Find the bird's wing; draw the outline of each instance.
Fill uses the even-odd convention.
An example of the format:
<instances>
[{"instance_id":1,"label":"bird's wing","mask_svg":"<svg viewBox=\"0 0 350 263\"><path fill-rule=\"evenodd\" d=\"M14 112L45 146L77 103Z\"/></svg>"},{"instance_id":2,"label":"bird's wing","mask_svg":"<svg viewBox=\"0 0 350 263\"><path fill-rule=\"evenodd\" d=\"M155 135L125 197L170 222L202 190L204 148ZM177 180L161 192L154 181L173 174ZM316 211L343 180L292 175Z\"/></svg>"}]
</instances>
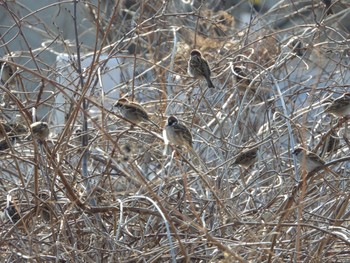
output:
<instances>
[{"instance_id":1,"label":"bird's wing","mask_svg":"<svg viewBox=\"0 0 350 263\"><path fill-rule=\"evenodd\" d=\"M253 159L255 159L257 155L257 153L256 149L252 149L254 150L251 150L241 153L236 159L234 163L237 164L244 164L252 160Z\"/></svg>"},{"instance_id":2,"label":"bird's wing","mask_svg":"<svg viewBox=\"0 0 350 263\"><path fill-rule=\"evenodd\" d=\"M336 110L343 109L341 108L346 107L350 105L350 97L348 96L343 96L333 101L325 110L325 112L330 112Z\"/></svg>"},{"instance_id":3,"label":"bird's wing","mask_svg":"<svg viewBox=\"0 0 350 263\"><path fill-rule=\"evenodd\" d=\"M185 125L177 123L177 124L173 126L174 130L174 132L178 134L183 137L185 141L189 143L189 144L191 147L193 142L191 132L189 130Z\"/></svg>"},{"instance_id":4,"label":"bird's wing","mask_svg":"<svg viewBox=\"0 0 350 263\"><path fill-rule=\"evenodd\" d=\"M192 56L190 60L190 66L199 73L204 76L210 76L211 74L211 72L207 61L206 60L201 58L197 56Z\"/></svg>"},{"instance_id":5,"label":"bird's wing","mask_svg":"<svg viewBox=\"0 0 350 263\"><path fill-rule=\"evenodd\" d=\"M317 154L310 152L307 153L308 158L314 162L317 162L321 164L322 165L326 164L324 163L326 162L317 155Z\"/></svg>"},{"instance_id":6,"label":"bird's wing","mask_svg":"<svg viewBox=\"0 0 350 263\"><path fill-rule=\"evenodd\" d=\"M135 111L136 112L145 119L148 120L149 118L149 117L145 109L139 104L133 103L132 102L130 103L131 107L129 107L129 111L130 109Z\"/></svg>"},{"instance_id":7,"label":"bird's wing","mask_svg":"<svg viewBox=\"0 0 350 263\"><path fill-rule=\"evenodd\" d=\"M202 62L206 65L202 67L205 74L203 75L207 76L211 76L211 71L208 63L206 59L205 61L203 58Z\"/></svg>"}]
</instances>

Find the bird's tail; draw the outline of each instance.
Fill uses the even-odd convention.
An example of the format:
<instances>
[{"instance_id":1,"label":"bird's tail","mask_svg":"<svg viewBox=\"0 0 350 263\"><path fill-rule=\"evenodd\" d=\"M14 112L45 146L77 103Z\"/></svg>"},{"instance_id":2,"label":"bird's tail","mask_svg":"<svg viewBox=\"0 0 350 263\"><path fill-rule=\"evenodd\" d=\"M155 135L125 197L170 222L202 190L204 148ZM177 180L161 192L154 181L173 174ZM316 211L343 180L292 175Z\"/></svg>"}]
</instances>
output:
<instances>
[{"instance_id":1,"label":"bird's tail","mask_svg":"<svg viewBox=\"0 0 350 263\"><path fill-rule=\"evenodd\" d=\"M160 126L156 123L153 121L149 119L148 121L156 127L161 130Z\"/></svg>"},{"instance_id":2,"label":"bird's tail","mask_svg":"<svg viewBox=\"0 0 350 263\"><path fill-rule=\"evenodd\" d=\"M208 78L206 78L207 83L209 88L215 88L215 87L212 82L209 76Z\"/></svg>"},{"instance_id":3,"label":"bird's tail","mask_svg":"<svg viewBox=\"0 0 350 263\"><path fill-rule=\"evenodd\" d=\"M335 13L333 11L332 8L328 8L326 12L327 15L331 15Z\"/></svg>"}]
</instances>

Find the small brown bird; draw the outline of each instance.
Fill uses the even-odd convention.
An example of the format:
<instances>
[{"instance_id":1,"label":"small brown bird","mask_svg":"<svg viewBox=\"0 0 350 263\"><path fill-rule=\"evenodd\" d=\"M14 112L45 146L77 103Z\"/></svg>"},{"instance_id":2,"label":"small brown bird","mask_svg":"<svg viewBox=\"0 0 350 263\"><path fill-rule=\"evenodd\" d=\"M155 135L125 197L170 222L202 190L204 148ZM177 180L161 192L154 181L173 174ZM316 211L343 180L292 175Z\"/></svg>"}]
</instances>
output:
<instances>
[{"instance_id":1,"label":"small brown bird","mask_svg":"<svg viewBox=\"0 0 350 263\"><path fill-rule=\"evenodd\" d=\"M193 50L192 50L190 54L190 58L188 61L188 67L187 72L188 70L188 75L195 78L205 78L207 82L209 88L214 88L214 86L212 82L210 77L211 75L211 71L208 62L203 58L202 54L199 50L195 49Z\"/></svg>"},{"instance_id":2,"label":"small brown bird","mask_svg":"<svg viewBox=\"0 0 350 263\"><path fill-rule=\"evenodd\" d=\"M3 61L1 62L0 63L1 80L3 84L7 83L9 79L13 76L14 72L14 71L13 67L9 64ZM10 82L10 84L14 83L14 79L13 78Z\"/></svg>"},{"instance_id":3,"label":"small brown bird","mask_svg":"<svg viewBox=\"0 0 350 263\"><path fill-rule=\"evenodd\" d=\"M49 129L48 123L42 121L38 121L31 124L30 127L33 137L40 140L44 140L47 138L48 138L50 132Z\"/></svg>"},{"instance_id":4,"label":"small brown bird","mask_svg":"<svg viewBox=\"0 0 350 263\"><path fill-rule=\"evenodd\" d=\"M325 165L325 161L322 159L316 154L305 149L301 147L298 147L292 152L298 159L300 163L306 162L305 163L306 168L305 166L307 172L310 172L316 169Z\"/></svg>"},{"instance_id":5,"label":"small brown bird","mask_svg":"<svg viewBox=\"0 0 350 263\"><path fill-rule=\"evenodd\" d=\"M292 152L298 159L301 165L305 165L306 171L309 173L318 168L321 168L326 171L332 174L336 177L340 176L335 172L329 168L325 166L326 162L320 157L316 154L305 149L301 147L298 147Z\"/></svg>"},{"instance_id":6,"label":"small brown bird","mask_svg":"<svg viewBox=\"0 0 350 263\"><path fill-rule=\"evenodd\" d=\"M324 113L328 113L333 115L337 117L345 117L349 115L350 115L350 93L346 93L332 102L331 102L324 111Z\"/></svg>"},{"instance_id":7,"label":"small brown bird","mask_svg":"<svg viewBox=\"0 0 350 263\"><path fill-rule=\"evenodd\" d=\"M124 98L120 98L114 105L114 107L118 108L122 116L129 121L135 124L138 124L142 122L149 122L153 124L158 127L158 125L152 121L150 119L146 110L139 104L135 102L130 102L128 99Z\"/></svg>"},{"instance_id":8,"label":"small brown bird","mask_svg":"<svg viewBox=\"0 0 350 263\"><path fill-rule=\"evenodd\" d=\"M332 6L331 0L323 0L324 4L325 4L326 14L329 15L334 14L333 9L332 11L331 4Z\"/></svg>"},{"instance_id":9,"label":"small brown bird","mask_svg":"<svg viewBox=\"0 0 350 263\"><path fill-rule=\"evenodd\" d=\"M236 164L241 166L246 169L248 168L256 162L257 158L257 154L258 150L257 148L253 148L253 149L246 150L239 154L233 164Z\"/></svg>"},{"instance_id":10,"label":"small brown bird","mask_svg":"<svg viewBox=\"0 0 350 263\"><path fill-rule=\"evenodd\" d=\"M193 151L193 143L192 136L190 131L185 125L181 124L175 116L171 116L167 119L167 123L163 131L163 138L166 145L170 143L174 145L185 146L188 150Z\"/></svg>"}]
</instances>

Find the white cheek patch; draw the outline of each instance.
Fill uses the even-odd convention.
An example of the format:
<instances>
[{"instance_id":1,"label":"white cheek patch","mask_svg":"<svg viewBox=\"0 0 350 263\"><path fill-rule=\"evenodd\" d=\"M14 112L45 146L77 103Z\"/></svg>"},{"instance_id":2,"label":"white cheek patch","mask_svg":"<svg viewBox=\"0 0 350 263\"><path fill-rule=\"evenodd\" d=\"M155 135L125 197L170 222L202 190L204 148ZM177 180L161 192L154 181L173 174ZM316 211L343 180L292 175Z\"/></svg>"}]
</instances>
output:
<instances>
[{"instance_id":1,"label":"white cheek patch","mask_svg":"<svg viewBox=\"0 0 350 263\"><path fill-rule=\"evenodd\" d=\"M166 132L165 128L163 131L163 139L165 144L168 145L169 144L169 140L166 133Z\"/></svg>"}]
</instances>

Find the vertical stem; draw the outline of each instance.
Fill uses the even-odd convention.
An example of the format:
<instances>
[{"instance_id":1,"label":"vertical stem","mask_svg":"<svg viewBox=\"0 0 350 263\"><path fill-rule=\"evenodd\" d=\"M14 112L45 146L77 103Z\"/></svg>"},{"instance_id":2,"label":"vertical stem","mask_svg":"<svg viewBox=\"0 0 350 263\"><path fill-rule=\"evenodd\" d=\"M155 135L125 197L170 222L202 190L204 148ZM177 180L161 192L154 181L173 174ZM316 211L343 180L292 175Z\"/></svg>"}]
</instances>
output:
<instances>
[{"instance_id":1,"label":"vertical stem","mask_svg":"<svg viewBox=\"0 0 350 263\"><path fill-rule=\"evenodd\" d=\"M80 47L78 34L77 21L77 6L78 0L75 0L74 3L73 17L74 21L74 26L75 36L77 55L77 72L79 76L79 80L82 92L83 94L84 86L84 80L82 74L81 66ZM82 101L83 107L83 130L82 145L84 149L85 149L88 144L88 135L87 131L88 129L86 112L87 110L87 103L85 99L85 97ZM84 150L82 161L82 174L85 179L88 175L87 168L87 164L88 152ZM89 183L87 183L87 188L89 191Z\"/></svg>"}]
</instances>

